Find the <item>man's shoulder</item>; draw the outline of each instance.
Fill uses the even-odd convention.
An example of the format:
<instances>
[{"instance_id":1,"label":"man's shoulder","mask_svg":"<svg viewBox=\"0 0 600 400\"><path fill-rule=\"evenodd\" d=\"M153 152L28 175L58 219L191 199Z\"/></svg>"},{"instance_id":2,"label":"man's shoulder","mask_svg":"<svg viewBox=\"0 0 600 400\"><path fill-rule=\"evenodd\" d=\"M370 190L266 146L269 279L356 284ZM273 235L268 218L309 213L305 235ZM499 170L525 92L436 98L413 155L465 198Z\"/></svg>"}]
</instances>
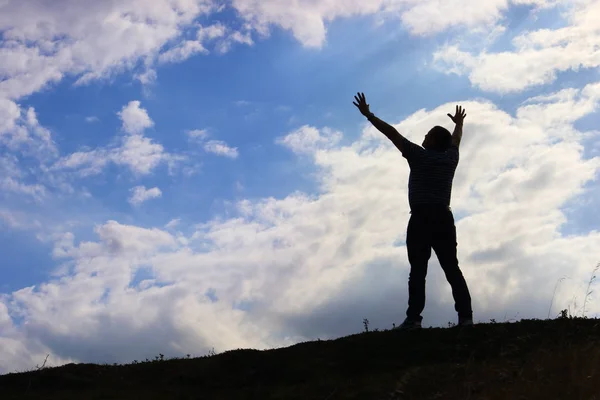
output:
<instances>
[{"instance_id":1,"label":"man's shoulder","mask_svg":"<svg viewBox=\"0 0 600 400\"><path fill-rule=\"evenodd\" d=\"M418 155L423 154L426 150L422 147L406 138L403 137L404 147L403 145L402 155L406 158L410 160L414 158Z\"/></svg>"}]
</instances>

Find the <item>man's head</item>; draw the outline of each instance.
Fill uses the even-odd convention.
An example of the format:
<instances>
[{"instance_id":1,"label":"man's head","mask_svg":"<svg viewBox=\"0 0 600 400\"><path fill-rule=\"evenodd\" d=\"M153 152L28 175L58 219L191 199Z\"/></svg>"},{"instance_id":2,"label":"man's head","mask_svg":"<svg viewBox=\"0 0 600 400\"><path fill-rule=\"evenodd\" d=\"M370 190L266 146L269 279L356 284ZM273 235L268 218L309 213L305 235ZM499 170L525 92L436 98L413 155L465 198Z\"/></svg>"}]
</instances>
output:
<instances>
[{"instance_id":1,"label":"man's head","mask_svg":"<svg viewBox=\"0 0 600 400\"><path fill-rule=\"evenodd\" d=\"M425 149L429 150L444 151L450 147L452 139L450 132L446 129L440 126L435 126L426 134L422 145Z\"/></svg>"}]
</instances>

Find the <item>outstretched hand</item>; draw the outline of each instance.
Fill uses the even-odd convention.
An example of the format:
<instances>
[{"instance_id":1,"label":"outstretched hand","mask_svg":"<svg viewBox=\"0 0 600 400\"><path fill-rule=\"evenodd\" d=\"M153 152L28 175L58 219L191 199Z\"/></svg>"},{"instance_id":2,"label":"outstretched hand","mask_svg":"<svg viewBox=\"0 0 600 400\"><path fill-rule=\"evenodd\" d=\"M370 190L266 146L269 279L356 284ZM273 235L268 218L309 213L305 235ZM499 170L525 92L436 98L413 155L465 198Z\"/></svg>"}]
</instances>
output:
<instances>
[{"instance_id":1,"label":"outstretched hand","mask_svg":"<svg viewBox=\"0 0 600 400\"><path fill-rule=\"evenodd\" d=\"M466 118L466 111L462 107L457 105L455 115L453 116L449 113L447 114L452 120L455 124L461 124L462 126L465 116Z\"/></svg>"},{"instance_id":2,"label":"outstretched hand","mask_svg":"<svg viewBox=\"0 0 600 400\"><path fill-rule=\"evenodd\" d=\"M369 116L371 113L369 108L369 104L366 103L366 99L364 93L363 93L358 92L356 96L354 96L355 100L357 100L352 103L358 108L362 115L367 116Z\"/></svg>"}]
</instances>

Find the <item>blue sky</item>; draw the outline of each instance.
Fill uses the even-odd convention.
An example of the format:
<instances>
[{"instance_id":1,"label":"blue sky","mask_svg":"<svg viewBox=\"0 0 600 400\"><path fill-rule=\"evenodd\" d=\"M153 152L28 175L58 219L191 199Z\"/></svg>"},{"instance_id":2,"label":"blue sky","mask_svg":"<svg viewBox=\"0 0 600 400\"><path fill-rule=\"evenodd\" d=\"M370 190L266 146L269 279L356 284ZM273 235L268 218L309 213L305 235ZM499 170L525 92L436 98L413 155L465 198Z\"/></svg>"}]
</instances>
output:
<instances>
[{"instance_id":1,"label":"blue sky","mask_svg":"<svg viewBox=\"0 0 600 400\"><path fill-rule=\"evenodd\" d=\"M125 361L152 356L151 351L172 355L245 347L263 348L357 332L364 317L381 329L403 319L408 268L404 238L408 214L407 188L408 164L384 137L367 124L351 103L356 91L364 91L373 111L418 144L431 125L453 126L445 114L461 103L468 113L452 200L459 238L459 260L473 292L476 320L545 316L555 283L563 276L569 276L554 299L554 311L569 307L588 314L600 312L600 303L592 299L581 311L582 292L598 259L598 170L600 166L598 132L600 89L598 46L600 34L592 19L600 10L594 1L482 1L467 10L451 5L440 13L434 1L379 1L362 5L342 0L327 0L308 8L301 0L295 7L281 0L216 2L160 0L142 11L132 2L91 6L64 0L71 13L63 16L35 1L23 5L13 0L0 7L2 38L0 60L0 179L0 246L4 261L0 267L0 361L0 372L35 365L40 354L52 354L53 363ZM425 323L440 327L455 318L448 286L438 268L431 267ZM156 341L149 333L161 326L169 343ZM117 351L130 339L139 344L130 352ZM108 318L114 325L98 328Z\"/></svg>"}]
</instances>

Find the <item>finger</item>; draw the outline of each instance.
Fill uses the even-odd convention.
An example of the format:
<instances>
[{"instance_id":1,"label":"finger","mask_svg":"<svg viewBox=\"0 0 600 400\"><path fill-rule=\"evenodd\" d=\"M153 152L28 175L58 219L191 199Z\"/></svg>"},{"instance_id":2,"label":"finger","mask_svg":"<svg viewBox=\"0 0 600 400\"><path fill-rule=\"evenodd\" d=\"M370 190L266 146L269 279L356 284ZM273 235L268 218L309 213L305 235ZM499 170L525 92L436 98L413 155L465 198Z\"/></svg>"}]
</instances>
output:
<instances>
[{"instance_id":1,"label":"finger","mask_svg":"<svg viewBox=\"0 0 600 400\"><path fill-rule=\"evenodd\" d=\"M362 98L365 103L366 103L366 98L364 94L364 93L361 92Z\"/></svg>"},{"instance_id":2,"label":"finger","mask_svg":"<svg viewBox=\"0 0 600 400\"><path fill-rule=\"evenodd\" d=\"M352 103L357 107L360 106L355 102Z\"/></svg>"},{"instance_id":3,"label":"finger","mask_svg":"<svg viewBox=\"0 0 600 400\"><path fill-rule=\"evenodd\" d=\"M446 114L452 119L453 119L452 115L450 113Z\"/></svg>"},{"instance_id":4,"label":"finger","mask_svg":"<svg viewBox=\"0 0 600 400\"><path fill-rule=\"evenodd\" d=\"M361 101L359 97L356 96L354 97L357 103L360 103Z\"/></svg>"}]
</instances>

